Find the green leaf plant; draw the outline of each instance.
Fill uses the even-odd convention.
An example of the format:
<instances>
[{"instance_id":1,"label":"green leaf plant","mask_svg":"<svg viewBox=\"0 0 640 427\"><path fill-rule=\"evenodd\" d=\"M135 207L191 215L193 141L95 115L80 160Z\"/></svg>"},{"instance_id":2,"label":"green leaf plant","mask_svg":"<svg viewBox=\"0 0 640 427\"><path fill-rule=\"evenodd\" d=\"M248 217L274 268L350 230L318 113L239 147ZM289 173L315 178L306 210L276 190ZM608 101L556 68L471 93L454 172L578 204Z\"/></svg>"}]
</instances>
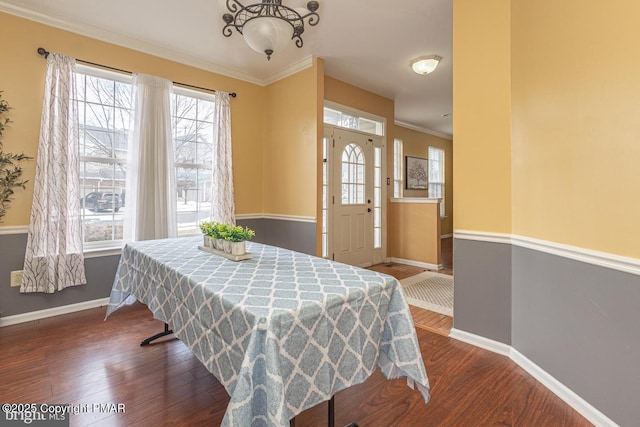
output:
<instances>
[{"instance_id":1,"label":"green leaf plant","mask_svg":"<svg viewBox=\"0 0 640 427\"><path fill-rule=\"evenodd\" d=\"M2 96L2 91L0 91L0 223L3 219L14 195L14 188L18 187L26 190L25 184L29 181L21 179L22 173L22 169L18 163L26 160L30 160L33 158L22 154L16 154L5 152L3 148L3 135L5 128L11 121L6 115L11 108L6 100Z\"/></svg>"},{"instance_id":2,"label":"green leaf plant","mask_svg":"<svg viewBox=\"0 0 640 427\"><path fill-rule=\"evenodd\" d=\"M200 229L203 234L215 239L222 239L233 242L247 241L255 236L255 232L247 227L237 226L213 222L204 221L200 225Z\"/></svg>"}]
</instances>

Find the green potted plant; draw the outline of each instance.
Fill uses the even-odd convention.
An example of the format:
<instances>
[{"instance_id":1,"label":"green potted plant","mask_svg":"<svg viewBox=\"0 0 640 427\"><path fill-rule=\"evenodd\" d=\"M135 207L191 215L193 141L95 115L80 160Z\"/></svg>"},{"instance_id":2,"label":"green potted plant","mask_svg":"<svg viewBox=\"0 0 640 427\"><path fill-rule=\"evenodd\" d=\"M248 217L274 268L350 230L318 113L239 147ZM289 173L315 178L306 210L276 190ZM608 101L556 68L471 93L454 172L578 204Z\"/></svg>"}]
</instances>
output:
<instances>
[{"instance_id":1,"label":"green potted plant","mask_svg":"<svg viewBox=\"0 0 640 427\"><path fill-rule=\"evenodd\" d=\"M204 247L214 248L214 242L217 238L216 229L217 222L203 221L199 226L203 235Z\"/></svg>"},{"instance_id":2,"label":"green potted plant","mask_svg":"<svg viewBox=\"0 0 640 427\"><path fill-rule=\"evenodd\" d=\"M214 234L211 239L215 239L214 246L217 250L224 251L225 249L225 236L227 232L228 225L221 223L215 223L214 228Z\"/></svg>"},{"instance_id":3,"label":"green potted plant","mask_svg":"<svg viewBox=\"0 0 640 427\"><path fill-rule=\"evenodd\" d=\"M247 227L243 228L242 226L228 226L225 236L225 240L229 242L229 252L234 255L242 255L246 253L246 246L245 242L251 239L255 234L255 232ZM226 246L225 249L226 252Z\"/></svg>"},{"instance_id":4,"label":"green potted plant","mask_svg":"<svg viewBox=\"0 0 640 427\"><path fill-rule=\"evenodd\" d=\"M2 137L6 124L10 123L10 119L2 116L11 109L6 100L2 99L2 91L0 91L0 222L5 215L14 194L14 188L19 187L25 189L26 180L21 180L22 169L19 165L19 162L33 158L22 154L14 154L3 151L3 146Z\"/></svg>"}]
</instances>

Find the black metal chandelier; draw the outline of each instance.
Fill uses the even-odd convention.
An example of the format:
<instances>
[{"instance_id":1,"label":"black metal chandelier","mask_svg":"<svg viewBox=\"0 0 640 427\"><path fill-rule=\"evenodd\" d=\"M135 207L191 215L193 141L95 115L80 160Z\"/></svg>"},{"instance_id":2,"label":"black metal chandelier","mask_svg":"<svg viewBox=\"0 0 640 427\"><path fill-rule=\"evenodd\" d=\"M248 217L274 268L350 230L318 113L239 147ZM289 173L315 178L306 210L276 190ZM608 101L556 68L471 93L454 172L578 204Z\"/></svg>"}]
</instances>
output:
<instances>
[{"instance_id":1,"label":"black metal chandelier","mask_svg":"<svg viewBox=\"0 0 640 427\"><path fill-rule=\"evenodd\" d=\"M226 24L221 32L226 37L231 37L233 28L242 35L249 46L258 52L266 54L269 61L272 54L283 48L291 40L295 40L295 45L300 49L303 45L302 35L305 30L305 19L310 26L318 25L319 16L316 12L319 7L318 1L308 1L306 8L298 8L294 9L283 5L281 0L264 0L260 3L245 6L237 0L226 0L226 6L229 13L223 14L222 18Z\"/></svg>"}]
</instances>

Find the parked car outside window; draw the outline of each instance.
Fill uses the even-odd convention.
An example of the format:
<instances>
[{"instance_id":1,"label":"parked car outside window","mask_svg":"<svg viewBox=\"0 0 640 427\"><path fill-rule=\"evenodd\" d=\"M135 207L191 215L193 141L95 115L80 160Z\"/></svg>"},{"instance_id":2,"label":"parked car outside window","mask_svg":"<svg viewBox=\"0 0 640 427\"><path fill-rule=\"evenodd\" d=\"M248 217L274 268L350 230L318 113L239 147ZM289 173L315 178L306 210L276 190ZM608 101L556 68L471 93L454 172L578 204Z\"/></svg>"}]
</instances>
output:
<instances>
[{"instance_id":1,"label":"parked car outside window","mask_svg":"<svg viewBox=\"0 0 640 427\"><path fill-rule=\"evenodd\" d=\"M113 210L114 212L118 212L122 206L121 200L119 195L111 192L91 192L85 196L83 203L83 207L90 210L97 212L104 210Z\"/></svg>"}]
</instances>

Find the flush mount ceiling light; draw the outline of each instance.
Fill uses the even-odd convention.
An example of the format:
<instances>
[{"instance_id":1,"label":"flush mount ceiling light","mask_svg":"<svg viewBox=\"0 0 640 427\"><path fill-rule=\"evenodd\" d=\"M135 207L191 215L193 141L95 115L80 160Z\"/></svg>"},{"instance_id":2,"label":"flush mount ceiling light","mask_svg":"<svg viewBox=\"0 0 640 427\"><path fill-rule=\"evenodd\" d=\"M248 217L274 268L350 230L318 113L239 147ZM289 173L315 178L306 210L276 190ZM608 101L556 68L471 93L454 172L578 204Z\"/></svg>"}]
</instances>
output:
<instances>
[{"instance_id":1,"label":"flush mount ceiling light","mask_svg":"<svg viewBox=\"0 0 640 427\"><path fill-rule=\"evenodd\" d=\"M410 62L410 65L414 72L421 75L426 75L431 73L435 70L439 63L442 57L435 55L431 55L429 56L422 56L415 59Z\"/></svg>"},{"instance_id":2,"label":"flush mount ceiling light","mask_svg":"<svg viewBox=\"0 0 640 427\"><path fill-rule=\"evenodd\" d=\"M305 30L305 19L310 26L315 26L319 21L319 16L316 12L319 7L318 1L308 1L306 8L298 8L294 9L281 4L281 0L264 0L260 3L245 6L237 0L226 0L226 8L230 13L223 14L222 18L226 24L221 32L226 37L231 37L233 28L244 37L246 43L257 52L266 54L269 61L272 54L284 48L290 40L295 40L296 47L300 48L304 45L301 36Z\"/></svg>"}]
</instances>

